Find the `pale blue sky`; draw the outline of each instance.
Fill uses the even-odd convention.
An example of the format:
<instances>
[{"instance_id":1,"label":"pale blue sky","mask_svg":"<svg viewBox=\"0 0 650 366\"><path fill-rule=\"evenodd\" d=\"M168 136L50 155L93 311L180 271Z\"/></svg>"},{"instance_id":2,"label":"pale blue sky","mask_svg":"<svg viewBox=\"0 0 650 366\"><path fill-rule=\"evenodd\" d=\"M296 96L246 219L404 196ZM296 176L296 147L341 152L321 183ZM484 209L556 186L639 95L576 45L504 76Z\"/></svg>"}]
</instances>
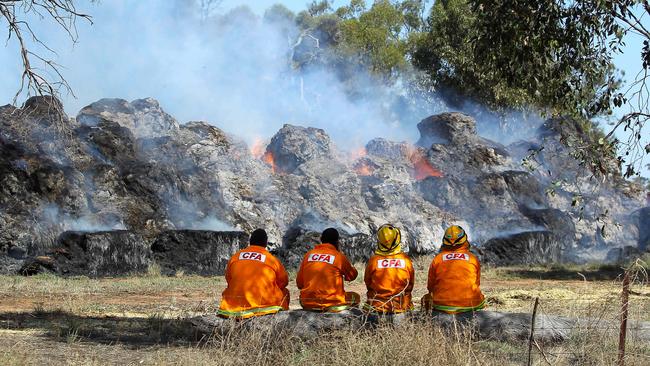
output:
<instances>
[{"instance_id":1,"label":"pale blue sky","mask_svg":"<svg viewBox=\"0 0 650 366\"><path fill-rule=\"evenodd\" d=\"M257 13L262 14L265 9L269 8L272 4L280 3L284 5L290 9L296 12L305 9L307 4L311 2L307 0L284 0L280 1L276 0L260 0L252 1L230 0L224 0L221 7L226 9L242 5L247 5ZM344 3L341 1L335 1L334 4L335 6L339 6Z\"/></svg>"}]
</instances>

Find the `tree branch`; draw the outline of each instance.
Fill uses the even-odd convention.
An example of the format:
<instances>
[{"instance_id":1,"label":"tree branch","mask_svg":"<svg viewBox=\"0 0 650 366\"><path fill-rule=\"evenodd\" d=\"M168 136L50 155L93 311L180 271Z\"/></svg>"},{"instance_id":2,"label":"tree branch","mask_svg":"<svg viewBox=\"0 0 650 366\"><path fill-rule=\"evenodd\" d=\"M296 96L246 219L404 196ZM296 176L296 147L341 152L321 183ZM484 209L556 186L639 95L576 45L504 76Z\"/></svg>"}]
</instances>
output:
<instances>
[{"instance_id":1,"label":"tree branch","mask_svg":"<svg viewBox=\"0 0 650 366\"><path fill-rule=\"evenodd\" d=\"M28 22L20 17L21 13L25 18L31 14L44 18L48 18L55 22L60 28L64 30L74 44L78 38L76 26L77 19L82 18L92 24L91 16L77 11L73 0L0 0L0 19L7 22L8 30L7 43L13 36L17 40L23 69L20 86L14 97L14 105L22 93L26 92L27 96L38 95L47 95L58 96L62 89L74 96L72 89L60 70L61 66L53 60L33 51L25 36L30 36L34 45L41 47L47 52L57 55L55 51L44 43L33 30ZM44 66L41 70L33 65L33 59L42 63ZM54 75L55 80L50 80L45 76L49 71Z\"/></svg>"}]
</instances>

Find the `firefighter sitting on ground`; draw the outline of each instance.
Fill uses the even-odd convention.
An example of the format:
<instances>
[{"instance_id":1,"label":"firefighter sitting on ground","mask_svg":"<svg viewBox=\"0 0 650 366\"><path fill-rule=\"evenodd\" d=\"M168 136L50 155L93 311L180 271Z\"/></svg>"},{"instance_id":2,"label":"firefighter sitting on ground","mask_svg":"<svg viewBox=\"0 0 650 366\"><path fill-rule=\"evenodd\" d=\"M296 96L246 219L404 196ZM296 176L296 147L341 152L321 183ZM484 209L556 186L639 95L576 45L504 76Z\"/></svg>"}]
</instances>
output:
<instances>
[{"instance_id":1,"label":"firefighter sitting on ground","mask_svg":"<svg viewBox=\"0 0 650 366\"><path fill-rule=\"evenodd\" d=\"M414 285L414 270L410 257L401 251L401 234L399 228L386 223L377 230L377 248L374 255L370 258L367 264L364 278L367 289L367 301L363 308L370 311L389 314L394 313L401 313L413 309L411 295Z\"/></svg>"},{"instance_id":2,"label":"firefighter sitting on ground","mask_svg":"<svg viewBox=\"0 0 650 366\"><path fill-rule=\"evenodd\" d=\"M297 286L300 290L300 303L304 310L327 312L338 312L359 304L360 300L359 294L352 292L345 292L343 281L351 281L357 278L357 271L344 254L339 251L339 232L333 228L328 228L321 233L321 244L317 245L304 256L296 280Z\"/></svg>"},{"instance_id":3,"label":"firefighter sitting on ground","mask_svg":"<svg viewBox=\"0 0 650 366\"><path fill-rule=\"evenodd\" d=\"M464 230L459 226L453 225L445 231L441 251L433 260L430 266L428 276L428 286L429 293L422 298L422 308L428 311L434 310L452 314L479 310L485 308L485 300L480 288L480 264L476 256L469 251L470 244Z\"/></svg>"},{"instance_id":4,"label":"firefighter sitting on ground","mask_svg":"<svg viewBox=\"0 0 650 366\"><path fill-rule=\"evenodd\" d=\"M290 297L287 287L288 283L288 276L283 264L265 249L268 243L267 233L262 229L257 229L251 235L248 247L235 253L230 259L227 265L226 272L227 287L223 292L218 315L222 317L243 319L258 316L276 313L282 310L288 310Z\"/></svg>"}]
</instances>

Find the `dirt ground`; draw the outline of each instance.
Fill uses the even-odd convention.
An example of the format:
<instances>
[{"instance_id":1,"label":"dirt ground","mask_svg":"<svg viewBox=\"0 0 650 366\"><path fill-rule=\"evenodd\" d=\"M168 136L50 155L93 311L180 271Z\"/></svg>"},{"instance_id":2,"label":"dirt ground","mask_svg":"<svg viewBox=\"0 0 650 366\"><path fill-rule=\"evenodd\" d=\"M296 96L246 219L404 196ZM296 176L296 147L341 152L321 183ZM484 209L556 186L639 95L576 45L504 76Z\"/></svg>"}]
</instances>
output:
<instances>
[{"instance_id":1,"label":"dirt ground","mask_svg":"<svg viewBox=\"0 0 650 366\"><path fill-rule=\"evenodd\" d=\"M145 276L118 278L91 279L83 277L66 278L44 275L32 277L0 276L0 364L183 364L188 356L204 350L184 319L193 316L215 312L226 280L222 277L203 277L193 276L163 277L153 274ZM502 268L498 269L484 269L481 287L487 298L490 310L524 312L531 312L535 296L540 298L540 313L605 319L615 321L619 317L621 286L620 270L616 268ZM630 299L630 319L650 321L650 287L644 282L637 281L633 284ZM426 293L426 270L429 260L425 258L416 262L417 278L413 295L416 302ZM362 277L348 285L347 290L366 294ZM293 281L291 308L298 308L298 294ZM650 355L643 346L638 360L650 360Z\"/></svg>"}]
</instances>

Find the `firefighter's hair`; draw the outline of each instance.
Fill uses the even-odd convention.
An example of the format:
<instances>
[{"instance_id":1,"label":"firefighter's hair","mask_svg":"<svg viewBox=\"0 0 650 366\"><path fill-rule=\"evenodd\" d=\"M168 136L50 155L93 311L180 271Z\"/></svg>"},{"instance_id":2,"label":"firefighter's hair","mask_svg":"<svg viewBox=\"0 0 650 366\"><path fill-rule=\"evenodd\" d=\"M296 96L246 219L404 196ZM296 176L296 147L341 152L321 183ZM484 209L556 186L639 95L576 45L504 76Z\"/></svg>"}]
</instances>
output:
<instances>
[{"instance_id":1,"label":"firefighter's hair","mask_svg":"<svg viewBox=\"0 0 650 366\"><path fill-rule=\"evenodd\" d=\"M337 246L339 241L339 233L337 229L333 228L326 228L322 233L321 238L320 238L322 243L326 243L331 244Z\"/></svg>"},{"instance_id":2,"label":"firefighter's hair","mask_svg":"<svg viewBox=\"0 0 650 366\"><path fill-rule=\"evenodd\" d=\"M252 232L250 237L249 244L254 245L256 245L266 247L268 243L268 238L267 234L265 230L260 228L261 229L257 229Z\"/></svg>"}]
</instances>

